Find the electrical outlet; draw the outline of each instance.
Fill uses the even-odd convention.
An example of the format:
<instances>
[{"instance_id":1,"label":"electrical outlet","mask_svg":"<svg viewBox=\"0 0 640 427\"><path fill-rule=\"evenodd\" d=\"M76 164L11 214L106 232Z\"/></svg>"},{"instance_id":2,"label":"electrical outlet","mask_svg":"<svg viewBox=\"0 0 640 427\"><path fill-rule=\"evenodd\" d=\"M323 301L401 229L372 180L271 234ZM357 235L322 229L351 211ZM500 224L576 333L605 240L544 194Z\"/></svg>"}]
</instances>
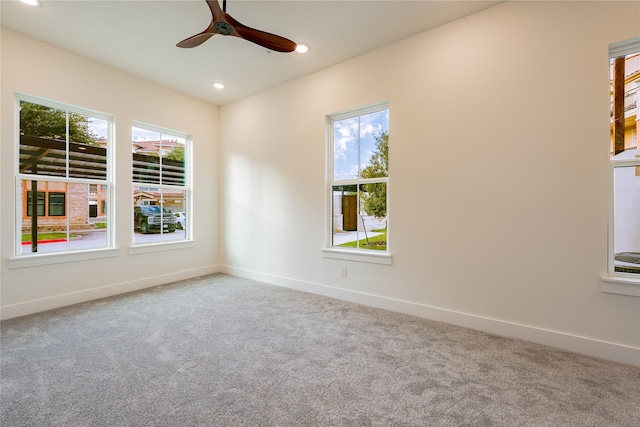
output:
<instances>
[{"instance_id":1,"label":"electrical outlet","mask_svg":"<svg viewBox=\"0 0 640 427\"><path fill-rule=\"evenodd\" d=\"M340 274L341 277L346 278L347 276L347 268L348 267L345 266L341 267Z\"/></svg>"}]
</instances>

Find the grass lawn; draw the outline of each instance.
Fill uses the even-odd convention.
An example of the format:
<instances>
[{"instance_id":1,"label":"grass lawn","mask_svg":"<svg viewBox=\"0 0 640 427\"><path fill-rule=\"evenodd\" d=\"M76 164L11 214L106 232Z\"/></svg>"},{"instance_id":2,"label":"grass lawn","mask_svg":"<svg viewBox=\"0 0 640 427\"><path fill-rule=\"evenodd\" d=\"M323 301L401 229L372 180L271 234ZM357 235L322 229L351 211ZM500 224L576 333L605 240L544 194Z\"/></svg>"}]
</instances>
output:
<instances>
[{"instance_id":1,"label":"grass lawn","mask_svg":"<svg viewBox=\"0 0 640 427\"><path fill-rule=\"evenodd\" d=\"M49 232L47 233L38 233L38 241L48 240L61 239L66 239L67 235L66 233L58 232ZM31 234L22 234L22 242L31 242ZM77 236L73 234L70 234L70 239Z\"/></svg>"},{"instance_id":2,"label":"grass lawn","mask_svg":"<svg viewBox=\"0 0 640 427\"><path fill-rule=\"evenodd\" d=\"M352 241L354 242L349 242L339 245L341 247L349 247L354 248L358 247L363 249L378 250L386 250L386 233L371 237L369 236L368 243L366 238L359 241L360 242Z\"/></svg>"}]
</instances>

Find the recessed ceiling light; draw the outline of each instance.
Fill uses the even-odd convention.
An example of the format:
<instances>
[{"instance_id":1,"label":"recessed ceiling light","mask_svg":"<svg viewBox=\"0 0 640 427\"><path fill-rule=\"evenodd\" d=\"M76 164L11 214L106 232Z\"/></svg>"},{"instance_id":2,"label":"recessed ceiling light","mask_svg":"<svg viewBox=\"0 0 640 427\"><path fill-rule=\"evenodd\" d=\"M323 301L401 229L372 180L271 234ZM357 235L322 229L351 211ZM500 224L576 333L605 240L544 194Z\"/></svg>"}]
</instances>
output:
<instances>
[{"instance_id":1,"label":"recessed ceiling light","mask_svg":"<svg viewBox=\"0 0 640 427\"><path fill-rule=\"evenodd\" d=\"M309 48L307 45L302 44L298 44L296 47L295 51L299 53L304 53L308 52Z\"/></svg>"},{"instance_id":2,"label":"recessed ceiling light","mask_svg":"<svg viewBox=\"0 0 640 427\"><path fill-rule=\"evenodd\" d=\"M213 87L217 89L222 89L226 86L222 83L216 82L214 84L213 82Z\"/></svg>"},{"instance_id":3,"label":"recessed ceiling light","mask_svg":"<svg viewBox=\"0 0 640 427\"><path fill-rule=\"evenodd\" d=\"M39 6L39 1L37 0L19 0L22 2L30 6Z\"/></svg>"}]
</instances>

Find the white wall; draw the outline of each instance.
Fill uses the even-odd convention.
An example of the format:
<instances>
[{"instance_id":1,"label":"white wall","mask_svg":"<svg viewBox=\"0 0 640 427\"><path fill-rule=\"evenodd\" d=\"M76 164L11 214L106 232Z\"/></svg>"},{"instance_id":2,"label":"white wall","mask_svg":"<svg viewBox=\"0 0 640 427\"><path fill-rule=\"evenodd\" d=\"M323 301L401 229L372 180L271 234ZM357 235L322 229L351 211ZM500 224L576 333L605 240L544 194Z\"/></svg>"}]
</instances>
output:
<instances>
[{"instance_id":1,"label":"white wall","mask_svg":"<svg viewBox=\"0 0 640 427\"><path fill-rule=\"evenodd\" d=\"M5 318L212 272L216 270L218 217L218 108L63 50L3 28L1 40L1 151L0 266L2 318ZM9 269L9 258L13 256L14 204L14 95L16 91L116 115L116 199L115 203L116 241L120 256L97 260L13 269ZM196 241L192 248L130 255L128 249L132 242L131 127L132 119L192 134L193 139L194 177L194 222Z\"/></svg>"},{"instance_id":2,"label":"white wall","mask_svg":"<svg viewBox=\"0 0 640 427\"><path fill-rule=\"evenodd\" d=\"M609 106L608 43L637 36L640 31L639 2L509 2L221 108L221 258L226 272L522 338L624 362L640 364L640 298L602 293L598 286L607 269ZM325 243L325 115L385 99L390 100L390 245L394 265L386 266L322 258L321 249ZM340 266L348 266L348 278L340 278Z\"/></svg>"}]
</instances>

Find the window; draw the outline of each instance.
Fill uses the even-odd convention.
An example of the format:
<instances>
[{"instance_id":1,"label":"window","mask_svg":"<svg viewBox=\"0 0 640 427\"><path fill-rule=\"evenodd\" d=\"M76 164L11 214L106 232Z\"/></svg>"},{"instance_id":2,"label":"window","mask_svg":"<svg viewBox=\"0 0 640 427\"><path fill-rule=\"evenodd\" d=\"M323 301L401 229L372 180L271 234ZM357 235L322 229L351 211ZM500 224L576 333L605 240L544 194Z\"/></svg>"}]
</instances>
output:
<instances>
[{"instance_id":1,"label":"window","mask_svg":"<svg viewBox=\"0 0 640 427\"><path fill-rule=\"evenodd\" d=\"M65 216L65 201L66 193L62 192L50 192L48 199L48 208L49 216Z\"/></svg>"},{"instance_id":2,"label":"window","mask_svg":"<svg viewBox=\"0 0 640 427\"><path fill-rule=\"evenodd\" d=\"M37 192L37 197L36 208L37 216L44 216L45 212L45 192ZM30 217L32 215L33 209L32 192L28 190L27 195L27 206L26 204L27 211L26 215Z\"/></svg>"},{"instance_id":3,"label":"window","mask_svg":"<svg viewBox=\"0 0 640 427\"><path fill-rule=\"evenodd\" d=\"M33 255L43 253L59 253L113 247L110 226L111 221L106 214L91 218L90 209L95 194L89 190L97 187L105 189L101 193L104 203L109 204L111 189L109 157L112 134L112 118L108 115L25 95L16 95L16 105L19 116L18 134L16 138L19 150L18 169L16 173L17 196L16 255Z\"/></svg>"},{"instance_id":4,"label":"window","mask_svg":"<svg viewBox=\"0 0 640 427\"><path fill-rule=\"evenodd\" d=\"M637 133L640 128L640 122L638 118L638 96L640 89L637 83L640 78L640 38L610 45L610 91L611 95L610 132L610 160L613 183L613 214L610 227L609 274L615 276L640 278L640 152L637 146Z\"/></svg>"},{"instance_id":5,"label":"window","mask_svg":"<svg viewBox=\"0 0 640 427\"><path fill-rule=\"evenodd\" d=\"M334 115L328 117L329 135L328 195L330 208L329 222L330 236L329 248L348 251L384 254L388 253L388 197L389 135L389 111L387 102Z\"/></svg>"},{"instance_id":6,"label":"window","mask_svg":"<svg viewBox=\"0 0 640 427\"><path fill-rule=\"evenodd\" d=\"M133 219L134 244L138 245L188 240L190 235L189 202L191 195L187 171L189 163L189 136L180 132L172 131L145 124L136 124L132 127ZM177 214L181 214L182 221L178 221Z\"/></svg>"}]
</instances>

